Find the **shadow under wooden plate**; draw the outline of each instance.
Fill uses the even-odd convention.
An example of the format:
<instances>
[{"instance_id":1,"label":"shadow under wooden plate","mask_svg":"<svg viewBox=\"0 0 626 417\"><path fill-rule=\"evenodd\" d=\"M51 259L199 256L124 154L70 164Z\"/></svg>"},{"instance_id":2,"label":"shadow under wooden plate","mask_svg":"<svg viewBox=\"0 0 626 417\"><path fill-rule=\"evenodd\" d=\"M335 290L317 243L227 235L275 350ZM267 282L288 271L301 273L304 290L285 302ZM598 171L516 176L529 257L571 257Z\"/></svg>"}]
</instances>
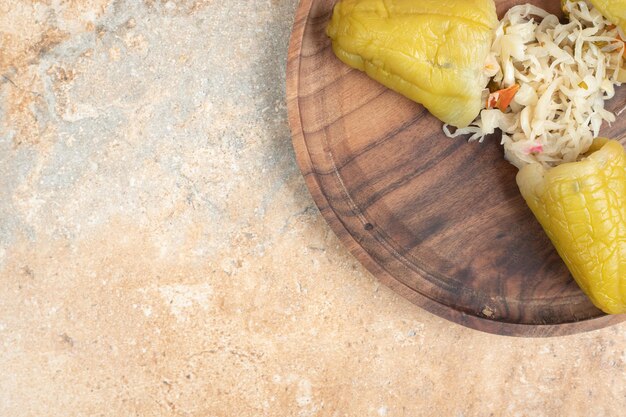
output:
<instances>
[{"instance_id":1,"label":"shadow under wooden plate","mask_svg":"<svg viewBox=\"0 0 626 417\"><path fill-rule=\"evenodd\" d=\"M472 328L498 334L522 336L549 336L569 334L601 328L625 320L625 316L607 316L593 306L579 289L543 231L522 199L515 183L516 169L505 161L498 137L481 143L468 143L462 139L449 139L443 135L441 122L417 105L343 64L333 54L325 30L335 2L331 0L303 0L297 11L288 55L287 94L290 122L297 159L309 189L322 214L338 237L365 267L381 281L416 304L437 315ZM626 120L620 119L601 133L611 137L622 137L626 129ZM622 108L626 103L626 87L619 90L608 108ZM533 2L556 13L559 8L558 0ZM522 2L496 0L500 17L511 5Z\"/></svg>"}]
</instances>

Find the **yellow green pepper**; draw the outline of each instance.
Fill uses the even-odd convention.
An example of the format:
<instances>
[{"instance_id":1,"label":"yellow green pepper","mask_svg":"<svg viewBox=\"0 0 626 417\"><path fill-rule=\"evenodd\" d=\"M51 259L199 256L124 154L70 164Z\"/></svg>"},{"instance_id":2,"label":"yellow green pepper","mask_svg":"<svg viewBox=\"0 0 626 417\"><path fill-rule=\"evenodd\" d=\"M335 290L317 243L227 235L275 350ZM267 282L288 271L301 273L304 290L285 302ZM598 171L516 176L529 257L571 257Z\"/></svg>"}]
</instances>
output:
<instances>
[{"instance_id":1,"label":"yellow green pepper","mask_svg":"<svg viewBox=\"0 0 626 417\"><path fill-rule=\"evenodd\" d=\"M598 139L586 157L579 162L566 163L553 168L547 169L538 164L530 164L521 169L517 176L517 183L526 202L541 224L580 287L598 308L609 314L626 313L626 153L620 143L614 140Z\"/></svg>"},{"instance_id":2,"label":"yellow green pepper","mask_svg":"<svg viewBox=\"0 0 626 417\"><path fill-rule=\"evenodd\" d=\"M599 10L603 15L613 23L618 26L622 29L622 31L626 32L626 0L590 0L593 6Z\"/></svg>"},{"instance_id":3,"label":"yellow green pepper","mask_svg":"<svg viewBox=\"0 0 626 417\"><path fill-rule=\"evenodd\" d=\"M493 0L343 0L336 4L331 21L327 29L335 54L345 63L366 73L375 80L403 95L425 106L430 112L441 120L455 126L464 127L474 120L483 106L481 95L488 80L483 71L493 38L493 31L498 22Z\"/></svg>"}]
</instances>

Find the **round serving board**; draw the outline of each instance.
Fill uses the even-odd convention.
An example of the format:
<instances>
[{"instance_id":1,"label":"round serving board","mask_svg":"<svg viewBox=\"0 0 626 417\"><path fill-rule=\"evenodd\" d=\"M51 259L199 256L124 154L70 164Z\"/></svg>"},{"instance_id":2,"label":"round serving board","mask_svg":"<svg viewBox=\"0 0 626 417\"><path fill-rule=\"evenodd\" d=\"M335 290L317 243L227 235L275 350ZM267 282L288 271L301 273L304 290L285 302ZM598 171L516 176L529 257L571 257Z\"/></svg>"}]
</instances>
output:
<instances>
[{"instance_id":1,"label":"round serving board","mask_svg":"<svg viewBox=\"0 0 626 417\"><path fill-rule=\"evenodd\" d=\"M580 290L520 195L515 182L516 168L506 162L497 137L482 143L469 143L462 138L450 139L442 134L442 124L421 106L406 99L340 62L333 54L325 29L332 12L335 0L302 0L296 15L288 54L287 95L290 122L297 159L309 189L322 214L339 238L364 266L381 281L416 304L437 315L469 327L497 334L524 336L548 336L569 334L601 328L625 320L625 316L607 316L593 306ZM626 130L626 119L620 118L610 127L605 125L603 135L622 138ZM626 106L626 85L609 104L610 110ZM555 13L559 13L559 0L532 2ZM512 5L523 2L496 1L500 18Z\"/></svg>"}]
</instances>

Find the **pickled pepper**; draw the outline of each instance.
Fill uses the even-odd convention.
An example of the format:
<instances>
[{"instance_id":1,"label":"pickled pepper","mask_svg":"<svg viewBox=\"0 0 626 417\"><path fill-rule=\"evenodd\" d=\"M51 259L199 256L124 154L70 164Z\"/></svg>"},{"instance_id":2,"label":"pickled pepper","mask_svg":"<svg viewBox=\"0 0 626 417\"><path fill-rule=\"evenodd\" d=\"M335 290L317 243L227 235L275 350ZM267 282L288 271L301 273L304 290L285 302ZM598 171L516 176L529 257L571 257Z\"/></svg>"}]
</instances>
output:
<instances>
[{"instance_id":1,"label":"pickled pepper","mask_svg":"<svg viewBox=\"0 0 626 417\"><path fill-rule=\"evenodd\" d=\"M626 313L626 152L618 141L604 139L597 139L587 157L580 161L563 164L553 168L547 169L536 163L525 166L517 175L517 183L526 202L541 224L580 287L598 308L609 314Z\"/></svg>"},{"instance_id":2,"label":"pickled pepper","mask_svg":"<svg viewBox=\"0 0 626 417\"><path fill-rule=\"evenodd\" d=\"M477 116L483 106L482 93L489 79L484 73L485 62L491 47L493 32L498 23L494 0L342 0L336 4L331 21L327 29L335 55L345 63L366 73L375 80L403 95L423 105L435 116L446 123L464 128Z\"/></svg>"}]
</instances>

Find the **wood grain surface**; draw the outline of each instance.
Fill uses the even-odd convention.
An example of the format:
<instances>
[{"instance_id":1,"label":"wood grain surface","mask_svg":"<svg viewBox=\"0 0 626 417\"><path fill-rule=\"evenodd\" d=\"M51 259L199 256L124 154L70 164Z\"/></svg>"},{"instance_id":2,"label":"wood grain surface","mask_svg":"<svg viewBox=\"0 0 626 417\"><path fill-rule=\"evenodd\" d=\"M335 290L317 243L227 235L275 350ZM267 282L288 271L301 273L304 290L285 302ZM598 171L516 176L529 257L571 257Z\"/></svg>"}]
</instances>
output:
<instances>
[{"instance_id":1,"label":"wood grain surface","mask_svg":"<svg viewBox=\"0 0 626 417\"><path fill-rule=\"evenodd\" d=\"M570 334L604 327L624 320L625 316L607 316L594 307L579 289L543 231L524 202L515 183L516 168L505 161L498 136L481 143L469 143L462 138L450 139L442 134L442 124L421 106L406 99L340 62L333 54L325 31L335 0L303 0L297 11L288 55L287 94L290 122L297 159L309 189L323 216L346 247L382 282L413 302L442 317L473 328L498 334L525 336L546 336ZM624 136L626 124L623 117L611 126L604 126L603 135L619 138ZM624 86L609 104L610 110L626 106L626 90ZM555 13L559 12L559 0L532 2ZM517 1L496 1L499 15L503 15Z\"/></svg>"}]
</instances>

